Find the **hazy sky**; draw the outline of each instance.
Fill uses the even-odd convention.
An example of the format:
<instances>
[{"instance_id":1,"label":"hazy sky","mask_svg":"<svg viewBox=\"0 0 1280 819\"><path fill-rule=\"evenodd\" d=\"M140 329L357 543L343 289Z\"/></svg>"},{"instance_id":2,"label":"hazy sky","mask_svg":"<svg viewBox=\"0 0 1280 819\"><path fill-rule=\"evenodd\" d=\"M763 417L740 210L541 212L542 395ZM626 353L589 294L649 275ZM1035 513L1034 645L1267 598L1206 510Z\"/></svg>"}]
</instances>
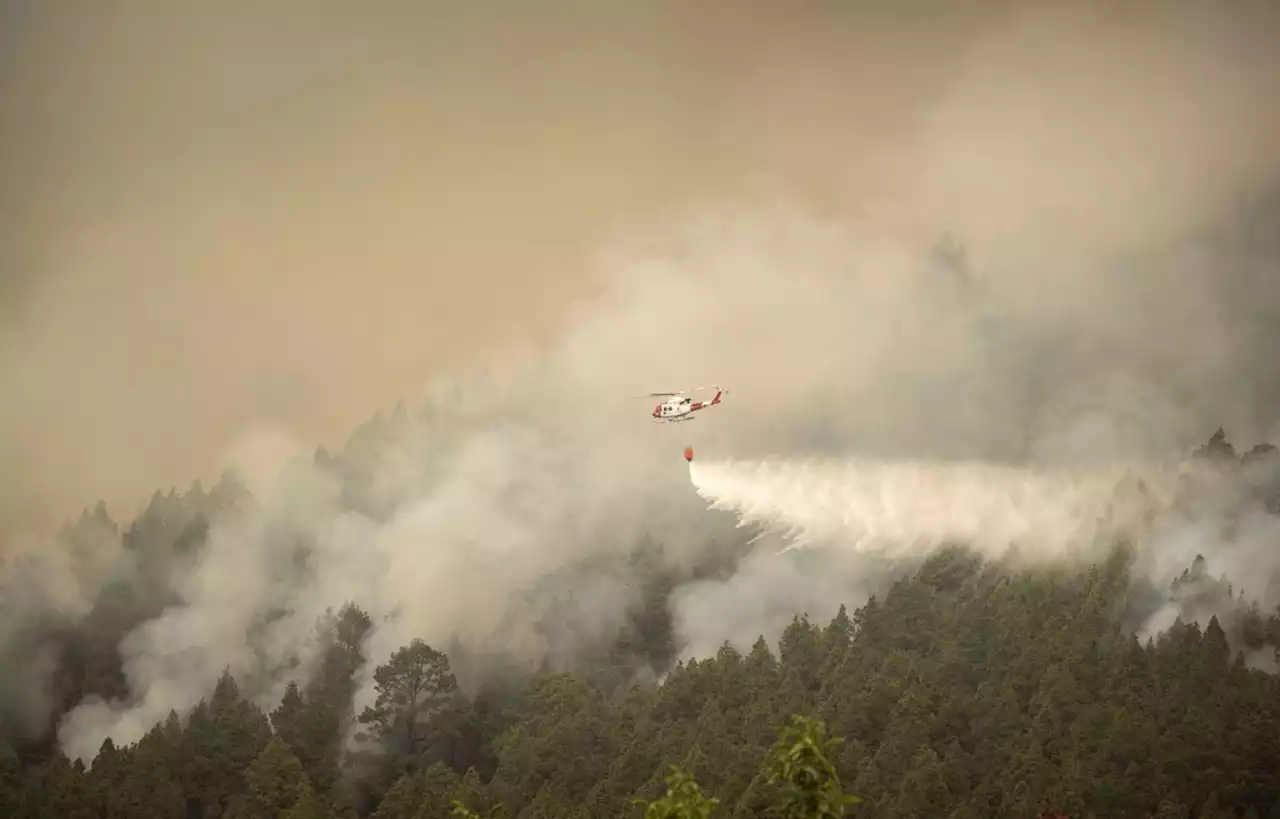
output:
<instances>
[{"instance_id":1,"label":"hazy sky","mask_svg":"<svg viewBox=\"0 0 1280 819\"><path fill-rule=\"evenodd\" d=\"M1011 3L954 4L614 3L185 3L121 2L85 4L5 3L0 14L0 155L6 180L0 199L0 527L49 521L102 497L124 518L155 489L214 475L233 438L251 422L283 423L304 440L337 444L376 408L415 398L433 375L511 343L537 343L551 332L566 305L591 289L591 259L615 230L629 230L699 201L726 200L759 183L783 186L822 209L894 211L905 141L928 144L958 119L960 139L993 140L991 151L929 150L947 191L992 196L981 208L956 209L915 185L908 221L961 213L970 237L1016 232L1012 215L1062 205L1066 221L1099 203L1045 193L1041 162L1063 171L1057 157L1019 153L1021 139L1055 143L1042 117L1027 117L1022 132L975 129L979 111L1051 103L1018 90L1028 53L984 45L993 24L1007 25ZM1206 161L1166 161L1207 144L1238 172L1250 152L1207 125L1184 144L1165 131L1148 148L1166 160L1150 166L1182 185L1204 185ZM1153 68L1164 81L1152 104L1182 123L1177 82L1170 83L1168 39L1151 36ZM1110 167L1089 164L1131 133L1122 126L1081 144L1078 194ZM1000 154L1002 181L1023 173L1019 200L990 188L990 172L968 160ZM1119 47L1099 50L1100 67L1074 88L1074 104L1107 87L1107 61ZM1094 14L1109 31L1141 27L1140 3ZM1091 41L1087 33L1063 39L1062 59L1079 60ZM997 84L974 83L974 53L985 55ZM1119 203L1158 212L1182 201L1175 196ZM955 95L950 87L963 64L975 93ZM1248 60L1237 25L1219 38ZM1113 114L1134 99L1116 96Z\"/></svg>"},{"instance_id":2,"label":"hazy sky","mask_svg":"<svg viewBox=\"0 0 1280 819\"><path fill-rule=\"evenodd\" d=\"M841 15L683 3L486 5L391 2L376 5L116 2L73 6L8 2L3 12L3 163L0 407L0 519L50 509L55 516L100 497L131 505L154 489L209 475L234 434L249 421L285 422L303 438L336 443L377 407L416 396L435 371L513 341L538 341L566 302L587 287L590 258L611 231L697 198L726 196L762 172L830 194L860 162L857 139L891 127L934 82L939 63L892 59L911 70L893 78L866 69L903 44L891 16L875 38ZM935 55L966 36L942 19L923 33Z\"/></svg>"}]
</instances>

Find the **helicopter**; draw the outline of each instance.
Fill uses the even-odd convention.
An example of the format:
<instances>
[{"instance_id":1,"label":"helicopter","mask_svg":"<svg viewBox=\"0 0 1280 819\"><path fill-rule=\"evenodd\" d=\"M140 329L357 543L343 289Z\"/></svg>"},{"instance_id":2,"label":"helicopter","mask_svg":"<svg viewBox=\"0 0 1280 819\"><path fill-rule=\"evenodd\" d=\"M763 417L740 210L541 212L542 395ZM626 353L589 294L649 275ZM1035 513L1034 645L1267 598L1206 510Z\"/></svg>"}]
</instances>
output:
<instances>
[{"instance_id":1,"label":"helicopter","mask_svg":"<svg viewBox=\"0 0 1280 819\"><path fill-rule=\"evenodd\" d=\"M693 413L721 403L723 396L729 392L718 387L713 388L717 391L710 401L696 401L689 397L685 391L669 392L657 392L649 393L646 397L663 397L667 399L653 407L652 416L657 423L671 423L695 420Z\"/></svg>"}]
</instances>

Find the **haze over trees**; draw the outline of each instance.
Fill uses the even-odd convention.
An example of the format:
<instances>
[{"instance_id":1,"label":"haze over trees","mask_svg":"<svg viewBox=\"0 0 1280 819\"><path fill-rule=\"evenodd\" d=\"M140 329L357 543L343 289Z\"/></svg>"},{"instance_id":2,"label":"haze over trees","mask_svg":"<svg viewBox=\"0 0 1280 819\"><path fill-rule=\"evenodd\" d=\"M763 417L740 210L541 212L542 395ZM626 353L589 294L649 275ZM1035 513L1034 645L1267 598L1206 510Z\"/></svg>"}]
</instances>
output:
<instances>
[{"instance_id":1,"label":"haze over trees","mask_svg":"<svg viewBox=\"0 0 1280 819\"><path fill-rule=\"evenodd\" d=\"M120 528L100 504L62 532L68 550L123 527L121 554L140 569L100 588L91 613L72 626L53 620L24 624L25 646L54 653L53 705L43 732L21 722L21 699L5 697L5 742L0 748L0 815L17 819L100 817L249 817L419 819L462 812L515 817L838 815L844 810L877 817L1032 817L1049 810L1071 817L1280 817L1280 677L1270 673L1280 641L1280 613L1244 596L1201 555L1168 590L1154 590L1130 573L1132 551L1120 542L1105 562L1073 571L1027 571L987 561L960 546L942 549L886 592L819 622L800 611L774 645L761 636L747 652L725 643L715 655L680 661L666 605L672 583L640 544L631 560L646 600L617 635L563 663L528 672L456 646L412 640L376 664L366 654L374 618L350 601L340 601L313 627L317 656L307 674L283 669L241 679L226 669L191 713L171 712L131 745L105 740L92 759L72 759L58 743L57 725L76 702L128 697L119 645L132 628L173 602L157 581L207 550L211 519L251 497L231 476L211 489L156 495L141 517ZM1152 596L1180 599L1186 611L1215 613L1171 626L1143 643L1133 631L1135 612L1150 611ZM549 639L580 624L582 612L570 594L538 624ZM1220 432L1195 454L1229 463L1242 459ZM286 677L281 698L263 707L264 692ZM357 709L357 691L367 678L376 696ZM636 675L642 667L664 674L660 684ZM459 670L490 668L461 685ZM333 465L343 458L318 451L316 462ZM1262 445L1243 460L1275 454Z\"/></svg>"}]
</instances>

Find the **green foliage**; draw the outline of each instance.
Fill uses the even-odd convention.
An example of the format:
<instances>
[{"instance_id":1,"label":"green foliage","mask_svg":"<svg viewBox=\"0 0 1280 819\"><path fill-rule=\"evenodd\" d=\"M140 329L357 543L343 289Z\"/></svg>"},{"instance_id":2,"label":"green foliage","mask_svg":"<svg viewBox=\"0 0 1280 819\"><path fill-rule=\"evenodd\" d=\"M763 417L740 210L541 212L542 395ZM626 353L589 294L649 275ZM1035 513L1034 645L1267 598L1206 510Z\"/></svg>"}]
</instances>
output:
<instances>
[{"instance_id":1,"label":"green foliage","mask_svg":"<svg viewBox=\"0 0 1280 819\"><path fill-rule=\"evenodd\" d=\"M300 762L286 743L278 735L273 737L246 771L246 791L234 800L226 814L226 819L252 819L259 816L272 816L287 812L295 807L311 789Z\"/></svg>"},{"instance_id":2,"label":"green foliage","mask_svg":"<svg viewBox=\"0 0 1280 819\"><path fill-rule=\"evenodd\" d=\"M1246 607L1242 622L1230 618L1227 597L1209 599L1220 613L1204 626L1179 622L1146 647L1117 635L1118 605L1132 587L1121 561L1079 574L1009 573L961 550L948 550L857 610L842 609L823 627L800 615L782 633L776 655L762 638L745 654L726 644L713 657L677 663L661 684L602 689L569 672L534 674L518 697L481 704L458 691L446 654L416 640L372 671L379 698L362 716L374 742L359 755L342 754L369 616L353 606L322 618L322 659L312 680L288 687L270 717L245 699L229 673L183 721L175 713L130 747L104 743L90 771L59 756L32 766L0 745L0 804L13 816L157 817L278 815L294 819L442 819L453 816L520 818L618 816L641 804L646 817L766 816L793 819L840 817L849 806L881 819L1064 816L1271 816L1280 802L1280 685L1275 677L1248 669L1231 647L1243 635L1280 635L1280 618ZM1227 591L1200 560L1179 582L1180 592L1211 596ZM474 762L494 755L491 773L479 773ZM466 745L441 738L470 736Z\"/></svg>"},{"instance_id":3,"label":"green foliage","mask_svg":"<svg viewBox=\"0 0 1280 819\"><path fill-rule=\"evenodd\" d=\"M423 740L421 730L429 720L439 714L457 692L457 684L450 670L447 657L421 640L414 640L411 644L396 651L387 663L377 668L374 675L377 697L374 705L366 708L359 717L360 723L368 726L373 737L380 740L394 742L406 753L413 753Z\"/></svg>"},{"instance_id":4,"label":"green foliage","mask_svg":"<svg viewBox=\"0 0 1280 819\"><path fill-rule=\"evenodd\" d=\"M451 802L452 811L451 815L462 819L502 819L505 815L505 811L502 805L497 805L491 808L487 813L483 814L469 808L461 801L456 799Z\"/></svg>"},{"instance_id":5,"label":"green foliage","mask_svg":"<svg viewBox=\"0 0 1280 819\"><path fill-rule=\"evenodd\" d=\"M713 814L720 800L716 798L708 798L703 795L700 788L692 776L676 765L670 765L670 772L665 779L667 786L666 793L659 799L647 802L641 799L633 800L633 804L644 806L644 819L706 819Z\"/></svg>"},{"instance_id":6,"label":"green foliage","mask_svg":"<svg viewBox=\"0 0 1280 819\"><path fill-rule=\"evenodd\" d=\"M819 720L795 714L790 724L783 727L769 761L768 782L781 788L783 815L789 819L825 819L843 816L846 806L861 803L861 798L843 793L835 767L831 761L831 754L843 742L843 738L825 738L826 728Z\"/></svg>"}]
</instances>

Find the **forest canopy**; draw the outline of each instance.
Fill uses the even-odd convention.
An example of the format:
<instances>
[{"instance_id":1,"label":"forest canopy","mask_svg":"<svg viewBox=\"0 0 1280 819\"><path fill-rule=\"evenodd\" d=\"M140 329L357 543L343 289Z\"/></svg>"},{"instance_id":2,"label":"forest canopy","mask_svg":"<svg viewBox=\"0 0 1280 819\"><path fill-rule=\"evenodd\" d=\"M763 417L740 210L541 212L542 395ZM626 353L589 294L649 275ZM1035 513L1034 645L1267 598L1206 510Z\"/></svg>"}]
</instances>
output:
<instances>
[{"instance_id":1,"label":"forest canopy","mask_svg":"<svg viewBox=\"0 0 1280 819\"><path fill-rule=\"evenodd\" d=\"M453 646L412 639L378 663L367 655L374 619L354 602L336 605L312 625L315 660L308 669L276 669L282 696L264 705L270 685L250 676L249 687L227 668L188 714L172 710L130 745L106 739L89 759L67 754L55 727L75 703L127 697L120 642L145 617L172 602L138 579L163 575L209 548L210 520L250 497L230 475L212 489L155 495L148 509L121 532L124 552L142 569L124 586L104 586L90 614L71 627L55 621L31 624L23 636L30 647L56 645L55 705L43 733L14 718L21 698L8 699L7 741L0 749L0 814L9 817L422 817L503 812L509 817L632 815L837 815L845 809L879 817L1031 817L1049 810L1070 817L1280 817L1280 691L1273 670L1280 638L1280 610L1246 598L1201 555L1163 592L1131 575L1132 550L1118 542L1106 562L1070 571L1022 570L953 545L858 606L854 600L825 622L799 611L774 645L761 635L747 652L725 643L714 656L680 658L667 607L672 580L641 544L629 555L645 590L624 629L563 665L548 657L532 671ZM1152 606L1152 595L1179 600L1191 615L1143 641L1134 631L1134 611ZM62 532L70 550L118 527L100 504ZM582 611L570 593L538 626L550 637L581 625ZM1195 455L1232 463L1273 453L1266 445L1240 457L1219 430ZM787 788L785 754L819 753L805 792ZM377 695L357 708L361 681ZM656 669L661 680L636 677L639 668ZM737 553L730 543L717 559L731 562ZM693 570L715 573L715 561ZM338 460L321 450L317 463Z\"/></svg>"}]
</instances>

